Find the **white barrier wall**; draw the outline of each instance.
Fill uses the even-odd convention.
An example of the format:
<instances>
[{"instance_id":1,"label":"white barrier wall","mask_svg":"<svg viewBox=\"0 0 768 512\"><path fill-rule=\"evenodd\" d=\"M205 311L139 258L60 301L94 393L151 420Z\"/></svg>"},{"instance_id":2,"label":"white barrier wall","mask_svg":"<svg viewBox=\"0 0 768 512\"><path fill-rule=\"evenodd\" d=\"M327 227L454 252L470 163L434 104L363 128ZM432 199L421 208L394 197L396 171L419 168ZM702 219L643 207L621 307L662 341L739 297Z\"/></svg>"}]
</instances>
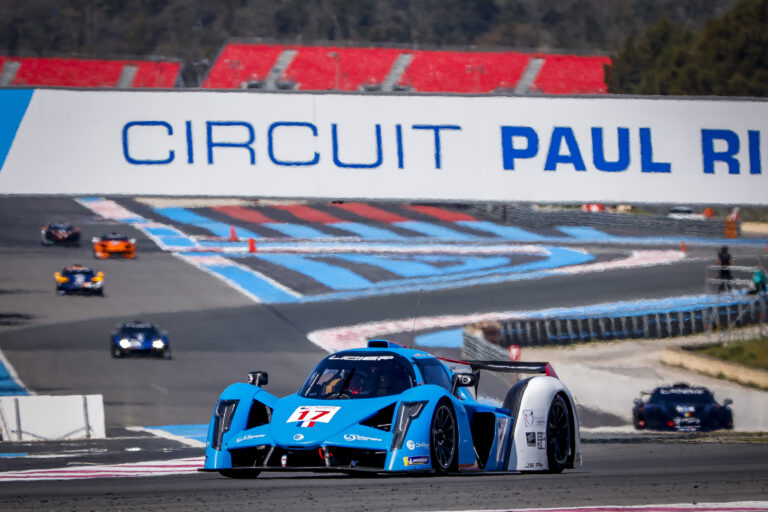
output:
<instances>
[{"instance_id":1,"label":"white barrier wall","mask_svg":"<svg viewBox=\"0 0 768 512\"><path fill-rule=\"evenodd\" d=\"M0 90L0 105L4 113L0 126L0 194L79 194L214 195L348 199L367 199L568 202L664 202L720 204L766 204L768 188L768 102L738 100L520 97L270 93L197 91L89 91L47 90Z\"/></svg>"},{"instance_id":2,"label":"white barrier wall","mask_svg":"<svg viewBox=\"0 0 768 512\"><path fill-rule=\"evenodd\" d=\"M91 438L105 438L105 419L102 395L75 395L71 396L0 396L0 435L2 441L32 441Z\"/></svg>"}]
</instances>

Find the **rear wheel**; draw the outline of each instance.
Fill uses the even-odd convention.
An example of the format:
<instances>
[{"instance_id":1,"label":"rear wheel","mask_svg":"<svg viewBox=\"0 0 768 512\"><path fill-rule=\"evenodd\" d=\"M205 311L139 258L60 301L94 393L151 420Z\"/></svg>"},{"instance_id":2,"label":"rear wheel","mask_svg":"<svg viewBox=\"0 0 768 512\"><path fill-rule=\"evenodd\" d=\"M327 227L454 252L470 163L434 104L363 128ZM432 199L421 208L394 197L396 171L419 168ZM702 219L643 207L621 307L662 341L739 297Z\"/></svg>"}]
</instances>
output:
<instances>
[{"instance_id":1,"label":"rear wheel","mask_svg":"<svg viewBox=\"0 0 768 512\"><path fill-rule=\"evenodd\" d=\"M432 417L430 433L430 450L433 468L439 473L445 473L456 470L457 466L458 436L457 424L454 411L449 401L445 397L438 402Z\"/></svg>"},{"instance_id":2,"label":"rear wheel","mask_svg":"<svg viewBox=\"0 0 768 512\"><path fill-rule=\"evenodd\" d=\"M570 467L570 462L572 450L572 426L570 416L566 402L561 395L556 395L550 406L547 421L547 453L549 468L549 472L558 473L562 472L566 467Z\"/></svg>"}]
</instances>

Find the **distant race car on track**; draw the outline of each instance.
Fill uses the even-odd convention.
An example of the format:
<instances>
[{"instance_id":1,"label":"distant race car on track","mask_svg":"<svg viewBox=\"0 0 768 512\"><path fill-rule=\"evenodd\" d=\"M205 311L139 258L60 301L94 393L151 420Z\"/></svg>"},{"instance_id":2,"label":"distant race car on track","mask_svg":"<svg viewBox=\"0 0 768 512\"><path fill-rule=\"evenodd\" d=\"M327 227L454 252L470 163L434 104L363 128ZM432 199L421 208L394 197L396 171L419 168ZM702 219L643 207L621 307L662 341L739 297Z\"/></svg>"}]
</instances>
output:
<instances>
[{"instance_id":1,"label":"distant race car on track","mask_svg":"<svg viewBox=\"0 0 768 512\"><path fill-rule=\"evenodd\" d=\"M171 358L170 346L167 333L159 331L153 324L142 322L137 320L130 323L125 323L117 326L117 330L110 335L110 352L112 357L119 358L128 355L147 355L167 359Z\"/></svg>"},{"instance_id":2,"label":"distant race car on track","mask_svg":"<svg viewBox=\"0 0 768 512\"><path fill-rule=\"evenodd\" d=\"M297 393L279 399L262 388L269 381L265 371L249 372L248 383L234 383L221 393L209 424L204 471L217 471L227 477L253 477L264 471L403 472L459 473L464 472L537 471L557 473L581 464L579 425L572 395L547 363L479 361L450 361L463 369L455 371L435 356L383 340L371 340L367 347L335 353L322 359ZM476 400L479 370L540 374L518 382L509 390L502 407Z\"/></svg>"},{"instance_id":3,"label":"distant race car on track","mask_svg":"<svg viewBox=\"0 0 768 512\"><path fill-rule=\"evenodd\" d=\"M80 265L70 265L55 273L54 277L56 281L56 291L60 294L78 293L103 295L104 291L104 274L100 271L97 272L90 268Z\"/></svg>"},{"instance_id":4,"label":"distant race car on track","mask_svg":"<svg viewBox=\"0 0 768 512\"><path fill-rule=\"evenodd\" d=\"M99 237L94 237L92 240L94 255L96 258L105 259L113 255L120 256L130 259L136 258L136 250L135 239L130 239L126 236L115 233L110 233Z\"/></svg>"},{"instance_id":5,"label":"distant race car on track","mask_svg":"<svg viewBox=\"0 0 768 512\"><path fill-rule=\"evenodd\" d=\"M41 228L42 245L52 245L56 244L63 245L71 245L75 246L79 244L81 233L80 228L76 227L69 223L52 223Z\"/></svg>"},{"instance_id":6,"label":"distant race car on track","mask_svg":"<svg viewBox=\"0 0 768 512\"><path fill-rule=\"evenodd\" d=\"M633 422L636 429L668 430L677 431L701 431L720 429L733 429L733 417L732 410L728 407L733 401L725 398L722 405L716 402L712 393L707 388L692 386L685 383L678 383L673 385L656 388L652 393L644 392L641 398L635 399L633 410Z\"/></svg>"}]
</instances>

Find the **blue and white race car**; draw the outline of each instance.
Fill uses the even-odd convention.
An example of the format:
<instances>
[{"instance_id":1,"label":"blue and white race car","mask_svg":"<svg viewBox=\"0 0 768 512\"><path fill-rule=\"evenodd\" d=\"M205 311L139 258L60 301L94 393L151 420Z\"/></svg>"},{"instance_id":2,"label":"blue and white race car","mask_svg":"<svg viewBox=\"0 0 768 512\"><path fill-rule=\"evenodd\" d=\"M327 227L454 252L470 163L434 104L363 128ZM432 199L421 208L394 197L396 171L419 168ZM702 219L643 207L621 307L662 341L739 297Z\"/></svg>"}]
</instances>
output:
<instances>
[{"instance_id":1,"label":"blue and white race car","mask_svg":"<svg viewBox=\"0 0 768 512\"><path fill-rule=\"evenodd\" d=\"M269 382L266 372L250 371L247 383L236 383L226 388L215 405L208 432L204 469L235 478L255 477L262 471L400 472L432 472L441 473L478 472L539 471L556 473L581 465L579 425L573 398L548 363L519 363L487 361L452 361L466 370L455 371L436 356L383 340L370 340L366 348L347 350L329 355L319 362L298 392L280 399L261 388ZM508 391L502 407L476 400L479 371L484 370L541 374L519 381Z\"/></svg>"}]
</instances>

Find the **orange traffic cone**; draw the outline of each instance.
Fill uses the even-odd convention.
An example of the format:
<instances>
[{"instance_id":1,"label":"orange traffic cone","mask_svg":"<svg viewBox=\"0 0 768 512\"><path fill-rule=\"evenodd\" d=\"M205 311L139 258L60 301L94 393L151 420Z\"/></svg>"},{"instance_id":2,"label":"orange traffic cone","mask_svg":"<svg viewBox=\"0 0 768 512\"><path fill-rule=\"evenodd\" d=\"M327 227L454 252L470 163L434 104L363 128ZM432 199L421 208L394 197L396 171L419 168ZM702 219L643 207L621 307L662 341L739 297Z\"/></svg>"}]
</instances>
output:
<instances>
[{"instance_id":1,"label":"orange traffic cone","mask_svg":"<svg viewBox=\"0 0 768 512\"><path fill-rule=\"evenodd\" d=\"M230 229L230 241L235 242L239 240L237 235L235 226L231 224Z\"/></svg>"},{"instance_id":2,"label":"orange traffic cone","mask_svg":"<svg viewBox=\"0 0 768 512\"><path fill-rule=\"evenodd\" d=\"M687 252L687 248L685 243L684 241L681 245L681 250L684 254L685 253Z\"/></svg>"},{"instance_id":3,"label":"orange traffic cone","mask_svg":"<svg viewBox=\"0 0 768 512\"><path fill-rule=\"evenodd\" d=\"M249 238L248 244L250 253L256 253L256 243L254 239L253 238Z\"/></svg>"}]
</instances>

